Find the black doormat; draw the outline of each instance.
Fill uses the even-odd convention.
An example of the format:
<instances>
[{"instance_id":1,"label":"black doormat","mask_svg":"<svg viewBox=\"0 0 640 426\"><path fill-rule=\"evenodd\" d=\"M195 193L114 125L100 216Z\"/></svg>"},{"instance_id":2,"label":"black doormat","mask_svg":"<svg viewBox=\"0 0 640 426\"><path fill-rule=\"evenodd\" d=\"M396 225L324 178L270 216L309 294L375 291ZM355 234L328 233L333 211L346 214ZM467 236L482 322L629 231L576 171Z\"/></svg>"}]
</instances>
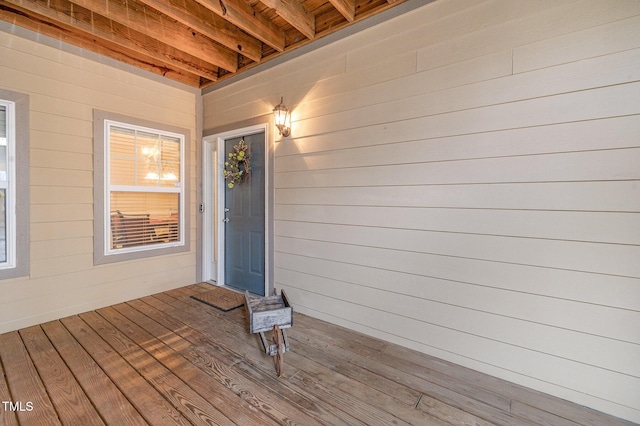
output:
<instances>
[{"instance_id":1,"label":"black doormat","mask_svg":"<svg viewBox=\"0 0 640 426\"><path fill-rule=\"evenodd\" d=\"M243 306L245 302L244 295L224 288L215 288L215 289L196 295L190 297L194 299L221 310L225 312L230 311L239 307Z\"/></svg>"}]
</instances>

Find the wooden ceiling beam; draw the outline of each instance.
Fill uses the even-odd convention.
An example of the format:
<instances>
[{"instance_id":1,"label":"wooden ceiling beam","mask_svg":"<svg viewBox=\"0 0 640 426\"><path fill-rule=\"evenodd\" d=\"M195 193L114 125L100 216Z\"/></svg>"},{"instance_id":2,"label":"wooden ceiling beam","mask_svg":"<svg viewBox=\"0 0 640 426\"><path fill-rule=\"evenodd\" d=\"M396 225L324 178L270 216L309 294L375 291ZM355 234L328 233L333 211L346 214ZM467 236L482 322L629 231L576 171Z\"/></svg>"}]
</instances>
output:
<instances>
[{"instance_id":1,"label":"wooden ceiling beam","mask_svg":"<svg viewBox=\"0 0 640 426\"><path fill-rule=\"evenodd\" d=\"M21 20L21 25L65 41L187 84L202 88L230 77L348 26L354 22L390 8L407 0L315 0L0 0L0 19L7 19L14 14L14 21Z\"/></svg>"},{"instance_id":2,"label":"wooden ceiling beam","mask_svg":"<svg viewBox=\"0 0 640 426\"><path fill-rule=\"evenodd\" d=\"M242 0L195 0L200 4L249 34L280 52L283 52L285 47L285 34L280 28L273 23L254 11L249 5Z\"/></svg>"},{"instance_id":3,"label":"wooden ceiling beam","mask_svg":"<svg viewBox=\"0 0 640 426\"><path fill-rule=\"evenodd\" d=\"M210 39L181 24L163 17L163 15L154 10L130 0L121 1L115 0L71 0L71 2L137 31L163 43L184 51L207 62L211 63L231 72L236 72L238 61L237 54L230 50L215 43Z\"/></svg>"},{"instance_id":4,"label":"wooden ceiling beam","mask_svg":"<svg viewBox=\"0 0 640 426\"><path fill-rule=\"evenodd\" d=\"M126 51L121 48L110 49L109 47L96 45L94 41L71 35L64 29L56 26L45 20L41 20L34 16L23 13L16 14L12 11L6 5L0 4L0 20L8 22L11 24L39 33L60 41L71 44L78 47L152 73L164 77L168 78L188 86L199 88L202 84L201 77L173 67L169 64L164 65L150 58L143 56L136 52Z\"/></svg>"},{"instance_id":5,"label":"wooden ceiling beam","mask_svg":"<svg viewBox=\"0 0 640 426\"><path fill-rule=\"evenodd\" d=\"M355 0L329 0L330 3L344 16L347 21L352 22L355 20ZM391 1L396 1L394 0L388 0Z\"/></svg>"},{"instance_id":6,"label":"wooden ceiling beam","mask_svg":"<svg viewBox=\"0 0 640 426\"><path fill-rule=\"evenodd\" d=\"M201 87L201 76L177 68L169 63L164 63L135 51L124 49L118 45L107 43L96 43L95 38L89 36L85 37L76 31L72 31L63 24L51 22L48 18L34 14L27 10L9 5L7 0L4 5L0 3L0 19L9 23L50 37L56 40L62 41L101 55L135 67L173 80L194 87Z\"/></svg>"},{"instance_id":7,"label":"wooden ceiling beam","mask_svg":"<svg viewBox=\"0 0 640 426\"><path fill-rule=\"evenodd\" d=\"M66 37L70 40L75 36L85 40L93 40L93 44L98 45L107 43L127 49L133 53L143 55L149 59L149 63L160 63L159 68L176 68L215 81L219 78L216 66L207 63L198 58L185 54L179 50L161 43L143 34L135 33L122 25L101 16L95 15L89 11L73 5L65 0L59 0L55 2L63 10L58 10L30 0L3 0L8 4L15 6L18 10L30 16L35 16L44 21L49 22L67 33Z\"/></svg>"},{"instance_id":8,"label":"wooden ceiling beam","mask_svg":"<svg viewBox=\"0 0 640 426\"><path fill-rule=\"evenodd\" d=\"M138 0L139 2L151 7L185 25L220 43L224 46L241 54L258 63L262 58L262 43L257 39L242 32L235 26L229 22L193 0Z\"/></svg>"},{"instance_id":9,"label":"wooden ceiling beam","mask_svg":"<svg viewBox=\"0 0 640 426\"><path fill-rule=\"evenodd\" d=\"M301 3L297 0L261 0L266 6L275 10L277 14L297 29L310 40L314 39L316 34L315 27L315 16L307 11Z\"/></svg>"}]
</instances>

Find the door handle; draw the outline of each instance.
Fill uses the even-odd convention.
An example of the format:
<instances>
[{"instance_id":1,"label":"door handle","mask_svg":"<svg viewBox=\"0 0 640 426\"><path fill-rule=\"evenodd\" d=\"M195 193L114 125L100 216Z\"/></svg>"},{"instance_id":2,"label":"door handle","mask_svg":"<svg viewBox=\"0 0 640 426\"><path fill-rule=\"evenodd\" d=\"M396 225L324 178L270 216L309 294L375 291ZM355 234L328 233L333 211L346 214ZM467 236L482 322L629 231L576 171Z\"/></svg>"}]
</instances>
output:
<instances>
[{"instance_id":1,"label":"door handle","mask_svg":"<svg viewBox=\"0 0 640 426\"><path fill-rule=\"evenodd\" d=\"M228 218L224 218L223 221L225 223L227 223L231 220Z\"/></svg>"},{"instance_id":2,"label":"door handle","mask_svg":"<svg viewBox=\"0 0 640 426\"><path fill-rule=\"evenodd\" d=\"M224 212L228 212L231 210L228 208L224 208Z\"/></svg>"}]
</instances>

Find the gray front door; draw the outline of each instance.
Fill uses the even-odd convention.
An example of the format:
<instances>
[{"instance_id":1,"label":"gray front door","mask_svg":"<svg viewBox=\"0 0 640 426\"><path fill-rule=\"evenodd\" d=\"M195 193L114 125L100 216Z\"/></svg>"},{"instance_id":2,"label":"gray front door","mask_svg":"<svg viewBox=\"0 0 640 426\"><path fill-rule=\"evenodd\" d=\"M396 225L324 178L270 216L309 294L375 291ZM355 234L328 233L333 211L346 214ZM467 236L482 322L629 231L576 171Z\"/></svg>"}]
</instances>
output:
<instances>
[{"instance_id":1,"label":"gray front door","mask_svg":"<svg viewBox=\"0 0 640 426\"><path fill-rule=\"evenodd\" d=\"M265 162L265 134L259 133L225 140L225 158L242 139L248 147L251 167L250 175L231 189L225 184L225 244L225 285L248 291L255 294L264 295L265 281Z\"/></svg>"}]
</instances>

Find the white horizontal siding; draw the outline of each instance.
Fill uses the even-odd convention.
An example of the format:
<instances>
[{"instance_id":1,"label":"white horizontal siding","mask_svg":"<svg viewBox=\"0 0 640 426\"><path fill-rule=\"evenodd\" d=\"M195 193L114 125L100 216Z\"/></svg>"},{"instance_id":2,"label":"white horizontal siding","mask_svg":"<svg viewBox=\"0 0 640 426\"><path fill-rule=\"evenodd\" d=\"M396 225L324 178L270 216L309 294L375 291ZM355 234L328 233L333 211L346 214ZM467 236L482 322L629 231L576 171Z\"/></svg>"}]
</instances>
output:
<instances>
[{"instance_id":1,"label":"white horizontal siding","mask_svg":"<svg viewBox=\"0 0 640 426\"><path fill-rule=\"evenodd\" d=\"M447 233L409 229L302 223L290 222L284 224L276 220L276 235L285 237L319 241L330 241L340 243L424 253L543 267L634 277L640 276L640 262L634 261L640 258L640 246L635 246L526 238L519 238L488 235ZM393 223L393 215L389 219Z\"/></svg>"},{"instance_id":2,"label":"white horizontal siding","mask_svg":"<svg viewBox=\"0 0 640 426\"><path fill-rule=\"evenodd\" d=\"M186 276L193 274L194 265L165 269L161 264L149 269L150 265L142 265L143 268L148 268L145 274L126 273L126 277L118 279L115 275L109 278L108 283L100 280L91 281L91 285L70 287L65 286L63 282L80 278L93 279L96 274L78 273L68 273L64 278L56 277L48 277L36 280L32 280L35 285L34 291L38 291L42 285L58 286L60 290L48 292L40 296L29 295L15 298L3 311L3 315L8 318L4 327L15 329L22 328L25 322L29 321L38 323L49 318L60 318L95 309L99 306L117 303L124 297L133 298L141 297L183 285ZM24 312L32 312L34 316L24 319Z\"/></svg>"},{"instance_id":3,"label":"white horizontal siding","mask_svg":"<svg viewBox=\"0 0 640 426\"><path fill-rule=\"evenodd\" d=\"M516 0L509 6L506 1L498 5L488 2L484 4L487 11L484 16L470 9L468 13L461 13L457 18L461 23L455 32L450 33L448 38L439 43L432 43L425 39L425 46L418 51L419 64L425 63L420 69L434 68L474 57L481 56L509 48L517 48L553 38L564 39L574 33L593 28L598 28L591 36L587 44L599 43L595 39L606 33L605 25L638 15L640 11L640 5L634 1L613 2L596 0L568 1L536 1ZM582 58L589 55L590 48L582 44L577 48L585 54L573 53L571 58ZM515 9L515 14L505 14L501 11L510 6ZM610 47L607 54L618 50ZM634 27L629 27L627 31L632 32Z\"/></svg>"},{"instance_id":4,"label":"white horizontal siding","mask_svg":"<svg viewBox=\"0 0 640 426\"><path fill-rule=\"evenodd\" d=\"M87 252L93 250L93 236L91 232L90 236L71 236L65 235L64 238L55 240L31 241L31 260L49 259L74 255L82 254ZM81 232L86 234L86 231Z\"/></svg>"},{"instance_id":5,"label":"white horizontal siding","mask_svg":"<svg viewBox=\"0 0 640 426\"><path fill-rule=\"evenodd\" d=\"M355 286L336 279L329 279L316 275L312 275L307 271L301 272L282 269L278 271L283 284L314 293L336 297L342 300L351 300L359 305L387 313L391 316L404 317L445 330L452 329L457 332L504 344L512 345L546 354L579 362L583 364L601 366L618 372L622 375L637 376L640 368L634 361L640 356L640 349L629 350L626 342L585 333L578 333L557 325L550 326L544 323L550 320L546 317L542 318L544 322L538 323L528 318L524 320L509 316L475 308L471 299L473 291L466 301L453 300L444 302L436 301L414 296L415 291L404 294L400 292L376 289L367 285ZM591 314L603 314L602 309L594 308L587 312L581 312L584 308L572 309L572 302L565 302L563 306L547 307L551 313L555 309ZM499 307L507 303L518 303L507 295L499 294L500 298L493 305ZM428 344L440 347L457 344L448 339L445 332L443 342L432 341ZM403 312L391 311L389 306L404 306ZM486 361L495 355L488 351ZM357 314L351 314L352 320L357 321ZM441 292L446 292L446 286L442 286ZM624 364L629 367L620 369ZM601 371L596 374L607 374Z\"/></svg>"},{"instance_id":6,"label":"white horizontal siding","mask_svg":"<svg viewBox=\"0 0 640 426\"><path fill-rule=\"evenodd\" d=\"M308 161L308 170L275 173L276 185L280 188L330 187L343 186L388 186L419 185L427 182L431 185L474 184L521 182L554 182L606 180L637 180L640 176L640 148L631 148L615 150L550 154L531 156L514 156L510 157L440 161L429 161L428 155L422 160L413 156L413 150L398 146L398 155L393 155L383 160L389 160L391 164L364 166L347 164L340 168L315 169L313 161ZM349 151L339 157L343 161L349 157ZM362 162L362 157L353 158L354 163ZM384 158L377 157L378 161Z\"/></svg>"},{"instance_id":7,"label":"white horizontal siding","mask_svg":"<svg viewBox=\"0 0 640 426\"><path fill-rule=\"evenodd\" d=\"M93 176L93 110L98 109L190 129L192 136L190 158L195 156L196 94L193 90L167 85L134 73L4 32L0 32L0 88L28 94L30 103L30 164L18 165L18 168L30 166L30 237L30 273L28 277L0 281L0 333L24 327L195 282L195 247L189 253L134 262L124 262L95 267L93 261L93 209L94 199ZM190 199L196 200L195 190Z\"/></svg>"},{"instance_id":8,"label":"white horizontal siding","mask_svg":"<svg viewBox=\"0 0 640 426\"><path fill-rule=\"evenodd\" d=\"M634 181L612 181L610 182L541 182L537 183L469 185L462 184L450 186L437 185L407 186L355 187L276 189L276 195L282 204L361 205L411 207L415 206L430 207L496 209L559 210L589 211L640 212L640 197L633 196L639 185ZM628 196L621 197L620 193Z\"/></svg>"},{"instance_id":9,"label":"white horizontal siding","mask_svg":"<svg viewBox=\"0 0 640 426\"><path fill-rule=\"evenodd\" d=\"M604 397L614 399L621 406L617 409L630 416L637 401L637 380L629 375L606 371L601 368L580 363L536 350L532 351L526 348L493 340L480 335L463 333L449 327L441 327L432 325L411 317L361 305L351 302L306 291L297 287L287 288L287 295L293 297L305 306L311 306L309 312L316 312L316 316L348 326L366 333L374 333L393 342L403 342L407 345L462 364L466 364L469 351L473 350L475 359L483 364L485 371L503 375L505 370L517 369L521 383L533 387L545 386L548 393L566 393L563 387L581 388L585 395L582 399L588 405L598 405ZM403 334L398 336L398 330L411 330L410 338ZM503 328L516 325L512 322L500 321ZM332 308L328 315L326 309L315 309L329 304ZM584 381L584 375L588 375L589 380Z\"/></svg>"},{"instance_id":10,"label":"white horizontal siding","mask_svg":"<svg viewBox=\"0 0 640 426\"><path fill-rule=\"evenodd\" d=\"M478 105L473 103L479 99L472 93L467 99L462 93L455 99L446 96L441 101L447 104L443 110L438 110L438 103L426 97L421 102L417 100L403 102L397 101L392 105L377 105L353 111L348 114L338 113L322 116L322 120L306 120L295 124L300 137L324 133L336 132L359 127L375 126L379 132L392 134L399 130L408 141L422 137L440 137L537 126L636 114L635 102L640 96L640 84L635 82L624 85L617 85L523 100L506 99L496 104L480 100ZM502 93L508 85L493 89ZM459 105L453 105L457 99L461 101ZM385 124L379 124L382 119Z\"/></svg>"},{"instance_id":11,"label":"white horizontal siding","mask_svg":"<svg viewBox=\"0 0 640 426\"><path fill-rule=\"evenodd\" d=\"M582 60L586 58L595 58L601 56L611 57L613 52L620 52L637 48L640 43L640 32L636 30L640 25L640 16L632 16L632 17L615 21L587 29L521 46L514 49L514 73L526 72L535 69ZM606 33L606 37L601 37L602 33Z\"/></svg>"},{"instance_id":12,"label":"white horizontal siding","mask_svg":"<svg viewBox=\"0 0 640 426\"><path fill-rule=\"evenodd\" d=\"M35 106L44 105L43 112L65 116L60 110L50 110L46 104L64 105L72 111L72 115L84 119L91 119L90 111L98 98L105 109L134 111L138 109L149 120L152 116L165 115L175 124L191 115L194 93L188 90L173 89L126 71L116 69L106 64L57 50L45 45L14 37L11 43L2 44L0 56L8 58L10 53L12 60L3 62L3 84L25 92L37 94L42 98L30 100ZM127 89L126 91L114 90L114 87ZM34 67L34 63L47 66ZM158 104L159 97L166 100Z\"/></svg>"},{"instance_id":13,"label":"white horizontal siding","mask_svg":"<svg viewBox=\"0 0 640 426\"><path fill-rule=\"evenodd\" d=\"M292 136L275 142L275 286L285 289L297 310L623 417L640 422L640 234L640 3L632 1L439 1L204 96L205 128L227 125L269 112L282 96L293 109Z\"/></svg>"},{"instance_id":14,"label":"white horizontal siding","mask_svg":"<svg viewBox=\"0 0 640 426\"><path fill-rule=\"evenodd\" d=\"M404 274L428 277L548 297L606 306L617 309L620 314L626 314L626 310L630 310L633 316L638 309L638 295L637 278L595 274L583 272L487 261L377 248L277 237L280 249L279 254L299 254L304 257L372 268L371 274L378 277L386 277L385 284L406 278ZM594 317L578 317L570 319L583 325L588 329L602 323L603 319ZM535 303L530 306L525 304L514 306L513 309L537 309ZM608 335L617 336L618 328L606 327ZM400 273L395 280L391 280L387 271L393 276ZM615 324L618 320L616 316L609 316Z\"/></svg>"},{"instance_id":15,"label":"white horizontal siding","mask_svg":"<svg viewBox=\"0 0 640 426\"><path fill-rule=\"evenodd\" d=\"M472 209L370 206L302 205L288 205L280 204L274 209L279 220L297 222L305 222L387 228L397 229L397 224L402 224L402 229L443 232L545 239L619 244L640 245L640 227L636 226L640 220L640 213L620 213L613 215L609 212L577 211Z\"/></svg>"},{"instance_id":16,"label":"white horizontal siding","mask_svg":"<svg viewBox=\"0 0 640 426\"><path fill-rule=\"evenodd\" d=\"M32 222L37 223L54 222L58 222L82 220L93 220L93 206L90 204L72 204L68 205L56 204L39 204L37 205L32 205L30 213Z\"/></svg>"},{"instance_id":17,"label":"white horizontal siding","mask_svg":"<svg viewBox=\"0 0 640 426\"><path fill-rule=\"evenodd\" d=\"M355 156L361 165L389 164L388 157L411 154L412 159L427 155L430 161L439 161L553 153L575 151L575 140L580 139L580 150L611 149L633 147L637 147L637 136L640 131L640 114L621 117L555 124L517 129L509 129L477 134L458 135L403 141L393 134L382 136L381 132L375 132L368 128L354 129L337 135L330 140L322 136L309 137L300 142L294 138L278 142L277 149L279 160L276 166L278 171L305 170L307 163L318 164L315 168L339 168L352 163ZM333 150L342 150L342 156L334 156ZM347 148L357 150L352 154Z\"/></svg>"},{"instance_id":18,"label":"white horizontal siding","mask_svg":"<svg viewBox=\"0 0 640 426\"><path fill-rule=\"evenodd\" d=\"M625 346L623 342L638 341L637 326L637 313L632 311L622 311L615 307L579 302L567 298L551 297L545 294L524 293L513 287L490 287L474 280L466 282L439 276L436 270L431 276L419 273L425 271L402 272L381 268L371 268L368 262L352 263L321 259L314 262L305 252L294 254L282 252L278 254L281 261L289 261L295 270L287 269L289 276L293 272L309 274L316 281L338 280L344 291L354 291L358 294L369 289L385 291L390 282L395 282L390 295L408 296L423 300L423 305L441 304L440 309L448 307L462 315L460 308L496 316L527 321L533 324L521 324L522 327L542 325L559 328L554 330L545 328L548 334L572 335L572 331L585 332L581 338L588 340L592 338L617 340L621 348ZM605 360L607 351L593 348L593 353L584 353L576 357L584 359L599 355L602 363L609 363L614 370L625 366L627 372L634 372L640 366L629 363L622 364ZM623 317L630 322L612 334L608 329ZM628 352L615 352L618 359L632 360L636 350ZM441 318L437 316L432 321L444 326L448 323L447 316ZM329 293L323 284L312 291L322 294ZM512 329L487 331L489 333L512 332L521 327ZM567 316L565 312L572 312L576 316ZM583 321L582 318L594 318L590 321ZM564 342L571 347L572 340ZM350 281L344 281L343 277L349 277ZM543 293L545 289L541 288L537 291ZM384 265L393 268L391 264Z\"/></svg>"}]
</instances>

